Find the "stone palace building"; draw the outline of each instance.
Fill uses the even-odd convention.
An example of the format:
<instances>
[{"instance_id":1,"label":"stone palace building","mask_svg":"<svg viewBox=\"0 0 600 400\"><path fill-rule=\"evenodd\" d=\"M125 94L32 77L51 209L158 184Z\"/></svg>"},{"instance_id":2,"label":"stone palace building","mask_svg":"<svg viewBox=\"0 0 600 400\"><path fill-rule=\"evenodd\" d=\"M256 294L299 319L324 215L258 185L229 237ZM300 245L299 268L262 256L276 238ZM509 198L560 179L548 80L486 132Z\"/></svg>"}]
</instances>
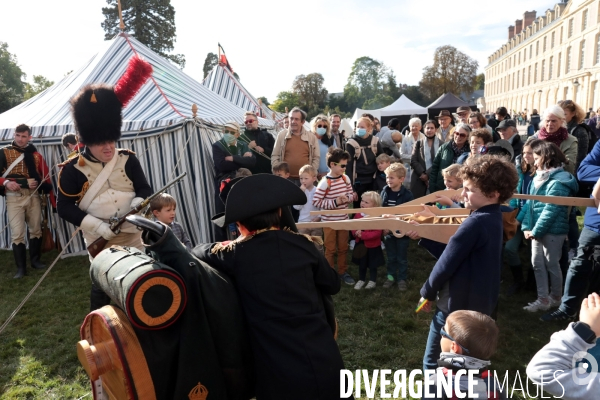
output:
<instances>
[{"instance_id":1,"label":"stone palace building","mask_svg":"<svg viewBox=\"0 0 600 400\"><path fill-rule=\"evenodd\" d=\"M557 4L538 17L536 11L525 12L522 19L517 20L508 29L508 42L490 56L489 63L485 68L485 110L493 112L498 106L505 106L510 113L537 109L540 113L548 106L567 99L573 100L586 110L591 107L595 110L600 106L600 90L598 83L600 76L600 0L570 0Z\"/></svg>"}]
</instances>

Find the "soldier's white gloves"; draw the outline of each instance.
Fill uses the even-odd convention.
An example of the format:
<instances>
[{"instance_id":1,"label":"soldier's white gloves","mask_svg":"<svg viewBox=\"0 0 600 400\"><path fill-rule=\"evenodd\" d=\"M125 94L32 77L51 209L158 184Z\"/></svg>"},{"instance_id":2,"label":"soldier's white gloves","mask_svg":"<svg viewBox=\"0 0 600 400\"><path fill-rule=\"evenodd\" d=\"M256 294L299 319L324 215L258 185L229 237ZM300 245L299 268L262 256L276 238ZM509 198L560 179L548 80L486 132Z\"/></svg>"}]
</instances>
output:
<instances>
[{"instance_id":1,"label":"soldier's white gloves","mask_svg":"<svg viewBox=\"0 0 600 400\"><path fill-rule=\"evenodd\" d=\"M144 199L140 197L135 197L131 202L130 207L133 208L139 205Z\"/></svg>"},{"instance_id":2,"label":"soldier's white gloves","mask_svg":"<svg viewBox=\"0 0 600 400\"><path fill-rule=\"evenodd\" d=\"M97 218L93 216L88 214L82 221L80 227L85 231L101 236L106 240L110 240L116 237L116 234L110 229L110 225Z\"/></svg>"}]
</instances>

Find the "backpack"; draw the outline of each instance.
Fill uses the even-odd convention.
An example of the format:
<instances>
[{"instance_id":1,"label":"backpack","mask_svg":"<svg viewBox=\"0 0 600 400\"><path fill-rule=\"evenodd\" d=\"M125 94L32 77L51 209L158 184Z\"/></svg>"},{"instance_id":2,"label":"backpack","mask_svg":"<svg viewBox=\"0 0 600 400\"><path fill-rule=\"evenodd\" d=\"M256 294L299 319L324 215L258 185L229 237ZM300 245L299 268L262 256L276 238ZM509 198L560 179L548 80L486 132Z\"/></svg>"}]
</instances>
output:
<instances>
[{"instance_id":1,"label":"backpack","mask_svg":"<svg viewBox=\"0 0 600 400\"><path fill-rule=\"evenodd\" d=\"M588 147L587 154L589 154L593 148L598 139L597 135L591 130L590 126L585 123L581 123L577 125L569 132L572 136L575 130L579 127L583 128L586 132L587 133L589 142L588 143Z\"/></svg>"},{"instance_id":2,"label":"backpack","mask_svg":"<svg viewBox=\"0 0 600 400\"><path fill-rule=\"evenodd\" d=\"M360 146L355 139L348 139L347 144L350 144L355 150L353 165L353 174L352 181L356 181L356 162L362 155L364 161L366 165L367 161L367 157L365 153L362 149L370 148L373 154L377 157L377 146L379 139L377 136L373 135L371 137L371 142L369 146Z\"/></svg>"}]
</instances>

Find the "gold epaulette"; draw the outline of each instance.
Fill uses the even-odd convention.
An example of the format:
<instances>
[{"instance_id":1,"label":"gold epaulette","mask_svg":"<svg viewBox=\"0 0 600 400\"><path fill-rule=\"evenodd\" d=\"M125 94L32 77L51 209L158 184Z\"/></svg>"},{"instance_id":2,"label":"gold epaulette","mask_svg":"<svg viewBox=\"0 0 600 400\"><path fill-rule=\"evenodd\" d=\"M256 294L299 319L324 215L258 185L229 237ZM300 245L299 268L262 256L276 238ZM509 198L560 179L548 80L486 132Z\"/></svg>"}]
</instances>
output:
<instances>
[{"instance_id":1,"label":"gold epaulette","mask_svg":"<svg viewBox=\"0 0 600 400\"><path fill-rule=\"evenodd\" d=\"M75 194L69 194L63 191L60 184L62 172L64 172L63 171L62 167L59 172L58 179L57 178L58 188L59 190L64 196L73 198L77 197L79 202L83 197L87 191L89 187L89 181L87 181L83 184L82 189L79 193ZM72 160L68 160L63 163L62 164L66 164ZM60 163L59 166L62 166Z\"/></svg>"},{"instance_id":2,"label":"gold epaulette","mask_svg":"<svg viewBox=\"0 0 600 400\"><path fill-rule=\"evenodd\" d=\"M224 251L229 251L233 250L236 245L250 240L254 237L261 233L274 230L279 230L276 228L272 227L270 228L262 229L256 231L250 235L246 236L241 236L236 239L232 241L226 242L219 242L214 245L211 249L211 254L215 254Z\"/></svg>"},{"instance_id":3,"label":"gold epaulette","mask_svg":"<svg viewBox=\"0 0 600 400\"><path fill-rule=\"evenodd\" d=\"M133 151L129 149L117 149L118 153L121 154L126 154L124 153L135 155L137 154Z\"/></svg>"},{"instance_id":4,"label":"gold epaulette","mask_svg":"<svg viewBox=\"0 0 600 400\"><path fill-rule=\"evenodd\" d=\"M59 163L58 162L57 167L62 168L68 164L78 159L78 153L76 152L74 152L69 155L68 159L61 163ZM72 157L71 156L72 154L76 154Z\"/></svg>"},{"instance_id":5,"label":"gold epaulette","mask_svg":"<svg viewBox=\"0 0 600 400\"><path fill-rule=\"evenodd\" d=\"M324 243L322 238L318 236L312 236L307 234L303 234L298 232L295 232L290 229L286 227L283 231L287 232L304 237L311 242L319 245L323 245Z\"/></svg>"}]
</instances>

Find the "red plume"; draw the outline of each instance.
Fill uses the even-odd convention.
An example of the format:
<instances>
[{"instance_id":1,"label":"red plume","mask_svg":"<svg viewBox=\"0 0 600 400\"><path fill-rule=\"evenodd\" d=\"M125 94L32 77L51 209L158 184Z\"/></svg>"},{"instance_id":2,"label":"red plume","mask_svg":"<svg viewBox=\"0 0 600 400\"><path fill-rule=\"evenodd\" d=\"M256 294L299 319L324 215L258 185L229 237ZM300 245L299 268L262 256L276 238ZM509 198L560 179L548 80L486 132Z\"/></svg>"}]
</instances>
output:
<instances>
[{"instance_id":1,"label":"red plume","mask_svg":"<svg viewBox=\"0 0 600 400\"><path fill-rule=\"evenodd\" d=\"M151 64L136 55L130 59L127 69L123 75L119 80L114 87L114 92L124 108L129 101L133 98L146 81L152 74L153 70Z\"/></svg>"}]
</instances>

